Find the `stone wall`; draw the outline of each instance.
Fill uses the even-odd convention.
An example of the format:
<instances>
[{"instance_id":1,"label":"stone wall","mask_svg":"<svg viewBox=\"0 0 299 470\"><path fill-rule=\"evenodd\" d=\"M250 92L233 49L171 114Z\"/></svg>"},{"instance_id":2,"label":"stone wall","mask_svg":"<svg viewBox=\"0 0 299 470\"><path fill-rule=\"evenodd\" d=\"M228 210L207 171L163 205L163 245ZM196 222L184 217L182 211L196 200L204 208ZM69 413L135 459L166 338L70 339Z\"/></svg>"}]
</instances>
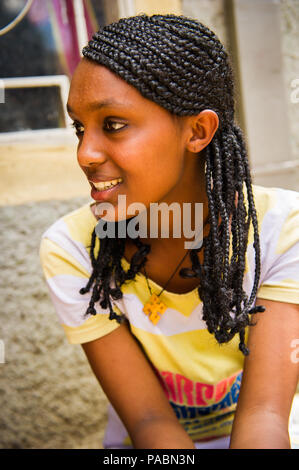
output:
<instances>
[{"instance_id":1,"label":"stone wall","mask_svg":"<svg viewBox=\"0 0 299 470\"><path fill-rule=\"evenodd\" d=\"M44 282L38 254L41 233L59 217L91 200L87 197L64 201L60 200L34 203L24 205L0 207L1 230L0 234L1 254L1 318L0 337L4 344L4 363L0 363L0 448L100 448L106 419L106 398L92 373L81 346L68 344L53 307L49 299L48 290Z\"/></svg>"},{"instance_id":2,"label":"stone wall","mask_svg":"<svg viewBox=\"0 0 299 470\"><path fill-rule=\"evenodd\" d=\"M44 281L38 255L41 234L58 218L90 200L87 190L86 196L68 199L46 200L36 202L1 204L0 209L1 229L0 233L1 253L0 289L1 297L1 312L0 339L4 349L4 357L0 358L0 448L62 448L100 448L106 421L106 408L107 400L89 367L81 346L69 345L59 324ZM298 61L298 28L299 2L295 0L281 1L281 18L286 88L289 92L292 79L299 78ZM182 5L183 13L189 16L195 16L216 31L222 41L226 43L226 38L222 0L183 0ZM292 136L292 149L298 156L299 140L298 124L299 120L299 104L292 104L289 99L288 104ZM198 4L200 4L200 14L198 14Z\"/></svg>"}]
</instances>

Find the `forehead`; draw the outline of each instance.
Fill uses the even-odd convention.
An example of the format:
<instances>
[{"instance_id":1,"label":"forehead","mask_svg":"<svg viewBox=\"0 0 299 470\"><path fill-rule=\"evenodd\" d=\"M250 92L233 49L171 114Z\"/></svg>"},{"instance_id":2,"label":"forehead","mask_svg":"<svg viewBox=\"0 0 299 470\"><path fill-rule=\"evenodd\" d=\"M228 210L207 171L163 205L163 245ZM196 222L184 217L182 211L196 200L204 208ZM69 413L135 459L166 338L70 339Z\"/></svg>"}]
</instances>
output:
<instances>
[{"instance_id":1,"label":"forehead","mask_svg":"<svg viewBox=\"0 0 299 470\"><path fill-rule=\"evenodd\" d=\"M127 83L121 78L104 66L98 64L90 60L83 58L77 67L72 78L69 95L68 103L71 108L80 104L87 104L93 102L110 101L114 105L136 106L145 104L143 103L148 101L147 105L151 104L155 106L155 103L151 102L142 96L137 89Z\"/></svg>"}]
</instances>

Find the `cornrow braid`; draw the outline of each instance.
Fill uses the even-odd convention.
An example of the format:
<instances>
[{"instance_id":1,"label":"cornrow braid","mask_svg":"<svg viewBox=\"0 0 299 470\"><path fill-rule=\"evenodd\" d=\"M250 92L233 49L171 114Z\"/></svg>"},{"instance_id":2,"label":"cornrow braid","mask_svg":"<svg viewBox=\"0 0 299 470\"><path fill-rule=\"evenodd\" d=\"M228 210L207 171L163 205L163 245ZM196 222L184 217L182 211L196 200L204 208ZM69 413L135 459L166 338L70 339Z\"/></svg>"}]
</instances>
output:
<instances>
[{"instance_id":1,"label":"cornrow braid","mask_svg":"<svg viewBox=\"0 0 299 470\"><path fill-rule=\"evenodd\" d=\"M83 50L84 57L106 67L133 86L146 98L158 104L174 115L181 116L196 115L207 108L215 111L219 118L219 127L212 140L205 150L205 161L206 191L208 199L210 231L203 241L204 256L202 266L199 260L198 249L190 250L191 268L180 269L181 278L195 277L200 279L198 294L203 304L203 316L209 332L214 335L219 344L228 342L238 333L240 338L239 347L243 354L248 355L249 351L245 344L245 327L252 324L250 315L265 309L260 306L251 308L257 292L260 276L260 250L257 215L255 209L250 173L245 143L241 130L234 122L234 95L233 74L226 51L214 33L198 21L183 16L167 15L148 16L143 14L138 16L125 18L104 27L96 33ZM98 300L102 308L109 308L109 318L121 322L123 317L114 313L111 301L122 297L121 286L133 280L147 260L146 256L150 251L150 245L143 244L139 238L132 239L137 249L126 272L120 262L124 252L126 239L116 238L101 238L100 249L95 258L96 232L92 233L90 254L93 271L86 287L79 291L84 294L94 287L86 314L97 314L94 305ZM254 227L255 276L251 294L249 299L243 289L243 281L250 224ZM244 188L247 194L248 210L245 203Z\"/></svg>"}]
</instances>

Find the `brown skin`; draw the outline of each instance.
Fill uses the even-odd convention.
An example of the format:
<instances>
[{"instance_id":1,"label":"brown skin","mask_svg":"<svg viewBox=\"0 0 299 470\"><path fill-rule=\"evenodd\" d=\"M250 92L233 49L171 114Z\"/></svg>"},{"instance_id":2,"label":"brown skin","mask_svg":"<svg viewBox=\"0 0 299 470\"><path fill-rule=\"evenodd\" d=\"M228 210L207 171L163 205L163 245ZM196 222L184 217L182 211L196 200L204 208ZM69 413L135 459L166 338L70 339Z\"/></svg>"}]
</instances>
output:
<instances>
[{"instance_id":1,"label":"brown skin","mask_svg":"<svg viewBox=\"0 0 299 470\"><path fill-rule=\"evenodd\" d=\"M76 70L72 81L69 98L70 117L75 120L78 133L78 162L87 177L97 176L122 177L124 181L119 190L109 201L115 206L117 218L117 194L125 194L127 205L137 201L142 203L148 208L151 202L204 203L204 221L208 214L205 184L203 151L213 137L218 127L218 117L212 110L206 110L195 116L180 118L175 117L159 106L141 96L138 91L104 67L83 59ZM257 303L267 306L267 311L258 315L259 320L256 327L250 329L249 343L252 353L245 361L244 376L231 441L231 448L289 447L287 420L298 377L299 366L291 363L291 340L299 337L298 306L289 304L258 299ZM111 403L115 408L128 430L135 448L162 449L194 448L194 444L179 423L150 364L130 332L128 325L124 324L108 335L82 345L94 373ZM147 271L149 277L160 285L164 285L183 256L185 238L176 239L142 239L151 244L151 251L148 256ZM178 293L188 292L198 284L197 279L183 280L176 274L167 290ZM110 99L118 100L119 105L100 107L92 105ZM126 244L125 256L128 261L136 250L135 246ZM107 132L112 128L119 128L118 133ZM181 267L191 267L188 259Z\"/></svg>"},{"instance_id":2,"label":"brown skin","mask_svg":"<svg viewBox=\"0 0 299 470\"><path fill-rule=\"evenodd\" d=\"M248 343L251 353L245 360L243 377L231 439L231 448L272 448L290 448L288 432L288 422L291 405L299 377L299 364L292 361L291 355L293 351L291 345L293 340L299 337L299 305L262 299L257 299L256 304L266 306L266 311L255 315L256 326L250 328Z\"/></svg>"}]
</instances>

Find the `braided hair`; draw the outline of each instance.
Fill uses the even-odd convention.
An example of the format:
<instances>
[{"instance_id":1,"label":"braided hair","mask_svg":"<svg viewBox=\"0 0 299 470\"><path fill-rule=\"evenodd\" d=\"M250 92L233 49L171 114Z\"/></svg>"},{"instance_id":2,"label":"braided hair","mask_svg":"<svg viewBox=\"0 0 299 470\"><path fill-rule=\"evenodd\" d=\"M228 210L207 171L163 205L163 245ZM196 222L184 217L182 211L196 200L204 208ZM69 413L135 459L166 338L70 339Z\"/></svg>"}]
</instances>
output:
<instances>
[{"instance_id":1,"label":"braided hair","mask_svg":"<svg viewBox=\"0 0 299 470\"><path fill-rule=\"evenodd\" d=\"M104 27L95 34L83 50L83 56L108 68L134 87L146 98L158 104L175 116L187 116L196 115L207 108L215 111L219 118L219 126L212 140L205 150L205 174L209 213L208 220L210 227L209 234L203 239L204 259L201 265L198 255L199 248L190 251L191 268L180 269L181 278L196 277L200 279L198 293L203 305L203 318L210 333L214 335L218 343L228 342L238 333L240 339L239 348L245 356L250 353L245 344L245 328L252 323L249 315L265 309L260 306L250 308L256 296L260 275L260 249L257 220L246 148L241 130L234 121L234 88L232 71L226 51L214 33L198 21L184 16L168 15L149 15L143 14L133 17L125 18ZM124 253L126 238L102 238L98 254L95 258L96 232L92 232L90 256L93 270L86 287L79 290L82 295L94 287L86 314L96 315L94 304L99 301L102 308L109 308L109 318L122 322L122 317L113 311L111 299L122 299L121 285L127 281L133 280L147 260L146 256L150 250L150 245L142 243L139 237L133 240L137 250L132 258L128 272L122 268L121 259ZM252 291L249 299L243 289L243 280L250 222L254 226L255 274ZM231 224L232 254L230 259L230 237L229 224ZM246 186L248 212L246 208L243 190Z\"/></svg>"}]
</instances>

